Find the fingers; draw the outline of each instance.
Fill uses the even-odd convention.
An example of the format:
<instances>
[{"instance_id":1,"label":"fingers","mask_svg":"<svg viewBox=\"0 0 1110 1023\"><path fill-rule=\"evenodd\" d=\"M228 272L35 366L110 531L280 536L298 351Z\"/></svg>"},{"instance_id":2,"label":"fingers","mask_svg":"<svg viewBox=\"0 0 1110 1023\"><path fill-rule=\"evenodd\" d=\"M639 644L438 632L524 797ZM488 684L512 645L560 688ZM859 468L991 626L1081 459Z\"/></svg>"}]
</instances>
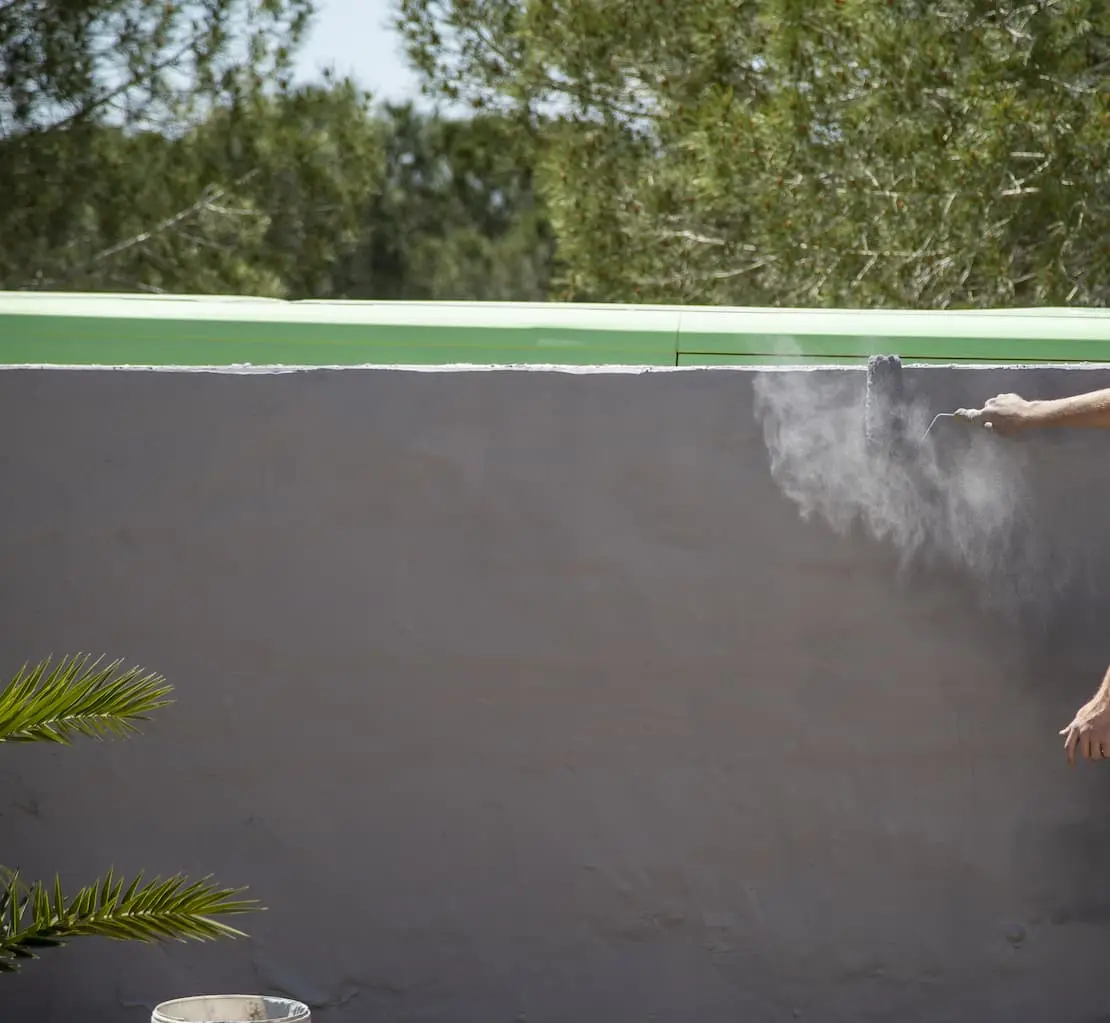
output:
<instances>
[{"instance_id":1,"label":"fingers","mask_svg":"<svg viewBox=\"0 0 1110 1023\"><path fill-rule=\"evenodd\" d=\"M1089 725L1085 726L1078 718L1058 733L1065 738L1064 746L1067 762L1074 766L1077 750L1087 761L1110 760L1110 738L1101 738L1099 734L1105 730L1091 729Z\"/></svg>"},{"instance_id":2,"label":"fingers","mask_svg":"<svg viewBox=\"0 0 1110 1023\"><path fill-rule=\"evenodd\" d=\"M963 419L971 423L977 423L984 417L985 410L960 408L955 411L955 417Z\"/></svg>"},{"instance_id":3,"label":"fingers","mask_svg":"<svg viewBox=\"0 0 1110 1023\"><path fill-rule=\"evenodd\" d=\"M1013 406L1024 401L1018 395L1009 393L997 395L985 401L984 406L980 409L959 408L953 415L970 423L980 425L987 429L997 429L1001 432L1005 432L1009 422L1006 417L1007 411Z\"/></svg>"},{"instance_id":4,"label":"fingers","mask_svg":"<svg viewBox=\"0 0 1110 1023\"><path fill-rule=\"evenodd\" d=\"M1074 766L1075 760L1075 751L1079 741L1080 730L1074 721L1061 730L1060 734L1065 736L1065 751L1067 760L1070 765Z\"/></svg>"},{"instance_id":5,"label":"fingers","mask_svg":"<svg viewBox=\"0 0 1110 1023\"><path fill-rule=\"evenodd\" d=\"M958 417L963 418L971 422L978 422L984 419L988 415L990 411L996 409L1004 398L1009 397L1004 395L1000 395L986 400L982 409L976 409L960 408L954 413Z\"/></svg>"},{"instance_id":6,"label":"fingers","mask_svg":"<svg viewBox=\"0 0 1110 1023\"><path fill-rule=\"evenodd\" d=\"M994 423L992 419L988 418L989 414L989 406L982 409L968 409L962 408L955 411L954 416L962 419L974 425L980 425L984 428L989 430L994 428Z\"/></svg>"}]
</instances>

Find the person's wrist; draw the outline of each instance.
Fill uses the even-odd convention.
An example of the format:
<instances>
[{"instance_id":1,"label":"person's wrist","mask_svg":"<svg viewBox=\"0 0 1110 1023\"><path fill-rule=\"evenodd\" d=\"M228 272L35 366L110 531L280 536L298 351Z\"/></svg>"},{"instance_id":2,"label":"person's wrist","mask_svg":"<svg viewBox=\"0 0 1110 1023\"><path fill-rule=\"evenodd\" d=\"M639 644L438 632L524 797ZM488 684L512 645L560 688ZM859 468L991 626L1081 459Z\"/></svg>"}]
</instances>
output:
<instances>
[{"instance_id":1,"label":"person's wrist","mask_svg":"<svg viewBox=\"0 0 1110 1023\"><path fill-rule=\"evenodd\" d=\"M1100 685L1088 705L1102 712L1106 712L1110 707L1110 669L1108 669Z\"/></svg>"},{"instance_id":2,"label":"person's wrist","mask_svg":"<svg viewBox=\"0 0 1110 1023\"><path fill-rule=\"evenodd\" d=\"M1038 425L1051 421L1053 408L1051 403L1041 400L1026 400L1019 419L1023 425Z\"/></svg>"}]
</instances>

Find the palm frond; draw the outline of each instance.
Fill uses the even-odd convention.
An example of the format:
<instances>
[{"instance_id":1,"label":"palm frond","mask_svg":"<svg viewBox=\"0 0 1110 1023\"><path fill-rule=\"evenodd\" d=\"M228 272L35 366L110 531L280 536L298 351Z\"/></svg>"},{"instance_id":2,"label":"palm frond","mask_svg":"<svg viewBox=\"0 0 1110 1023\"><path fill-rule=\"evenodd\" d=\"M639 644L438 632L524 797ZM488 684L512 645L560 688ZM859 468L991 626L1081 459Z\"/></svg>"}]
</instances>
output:
<instances>
[{"instance_id":1,"label":"palm frond","mask_svg":"<svg viewBox=\"0 0 1110 1023\"><path fill-rule=\"evenodd\" d=\"M63 658L54 665L49 657L30 667L25 665L0 693L0 742L24 742L47 741L68 744L78 735L97 739L134 733L138 722L146 720L149 713L170 703L172 689L161 675L136 667L123 669L121 659L103 665L103 657L92 661L86 654Z\"/></svg>"},{"instance_id":2,"label":"palm frond","mask_svg":"<svg viewBox=\"0 0 1110 1023\"><path fill-rule=\"evenodd\" d=\"M193 882L181 875L144 882L142 873L128 883L112 871L67 899L57 878L51 887L39 881L25 885L17 871L4 870L0 879L0 973L16 972L24 961L38 958L40 949L59 946L76 937L97 936L117 940L149 943L172 940L205 941L246 936L242 932L213 917L240 914L263 909L256 901L240 898L244 890L219 888L207 877Z\"/></svg>"}]
</instances>

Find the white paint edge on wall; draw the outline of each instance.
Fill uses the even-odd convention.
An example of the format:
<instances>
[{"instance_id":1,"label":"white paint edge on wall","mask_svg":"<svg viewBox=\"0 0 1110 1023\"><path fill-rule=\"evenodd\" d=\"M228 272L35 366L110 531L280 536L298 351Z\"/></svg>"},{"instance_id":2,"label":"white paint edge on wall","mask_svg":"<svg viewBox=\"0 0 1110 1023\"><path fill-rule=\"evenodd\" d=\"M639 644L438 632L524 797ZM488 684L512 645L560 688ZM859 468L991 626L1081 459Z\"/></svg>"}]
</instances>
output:
<instances>
[{"instance_id":1,"label":"white paint edge on wall","mask_svg":"<svg viewBox=\"0 0 1110 1023\"><path fill-rule=\"evenodd\" d=\"M575 375L605 374L616 375L667 374L706 372L760 373L835 371L852 373L865 371L866 365L821 364L811 365L704 365L670 366L601 365L591 366L556 364L418 364L263 365L246 364L201 366L189 365L143 365L79 364L2 364L0 371L25 370L48 370L52 371L190 373L237 375L266 375L308 373L323 371L367 371L433 373L485 372L552 372ZM904 361L904 368L929 369L959 369L973 371L1007 369L1036 370L1064 369L1069 370L1107 370L1103 363L919 363Z\"/></svg>"}]
</instances>

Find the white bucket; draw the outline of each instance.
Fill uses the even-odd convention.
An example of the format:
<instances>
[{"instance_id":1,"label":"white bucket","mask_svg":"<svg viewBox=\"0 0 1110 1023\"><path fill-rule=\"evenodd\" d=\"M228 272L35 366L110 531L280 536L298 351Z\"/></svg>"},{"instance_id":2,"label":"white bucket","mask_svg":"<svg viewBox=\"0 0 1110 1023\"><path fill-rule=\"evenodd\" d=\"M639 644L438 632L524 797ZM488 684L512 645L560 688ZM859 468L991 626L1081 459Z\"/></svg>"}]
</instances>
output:
<instances>
[{"instance_id":1,"label":"white bucket","mask_svg":"<svg viewBox=\"0 0 1110 1023\"><path fill-rule=\"evenodd\" d=\"M151 1023L309 1023L310 1011L304 1003L285 998L257 995L207 995L181 998L164 1002L156 1006L152 1014Z\"/></svg>"}]
</instances>

